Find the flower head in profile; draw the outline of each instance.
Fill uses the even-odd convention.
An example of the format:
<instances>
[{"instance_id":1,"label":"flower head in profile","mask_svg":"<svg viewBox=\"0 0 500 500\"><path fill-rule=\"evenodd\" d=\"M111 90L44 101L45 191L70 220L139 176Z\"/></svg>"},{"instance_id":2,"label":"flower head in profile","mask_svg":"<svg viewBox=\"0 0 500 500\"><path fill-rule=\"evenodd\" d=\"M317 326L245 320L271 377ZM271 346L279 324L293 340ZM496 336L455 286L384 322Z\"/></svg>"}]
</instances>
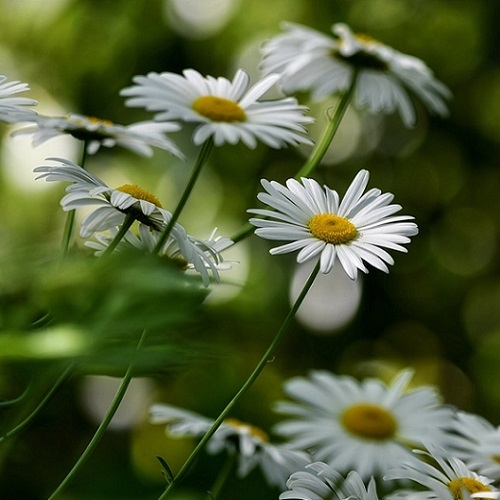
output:
<instances>
[{"instance_id":1,"label":"flower head in profile","mask_svg":"<svg viewBox=\"0 0 500 500\"><path fill-rule=\"evenodd\" d=\"M323 461L343 474L355 469L365 480L374 475L382 475L390 468L397 465L411 454L411 447L428 440L438 443L443 441L445 432L451 418L451 410L441 404L440 398L434 389L425 387L413 390L407 389L413 373L407 370L399 373L389 385L377 379L367 379L361 382L347 376L337 376L325 371L313 371L308 378L296 377L285 383L284 391L293 400L279 402L276 407L277 412L293 417L277 424L275 431L286 438L293 448L311 451L315 460Z\"/></svg>"},{"instance_id":2,"label":"flower head in profile","mask_svg":"<svg viewBox=\"0 0 500 500\"><path fill-rule=\"evenodd\" d=\"M500 492L493 487L492 480L471 470L460 460L450 455L449 451L434 445L426 445L427 451L419 451L415 453L425 456L423 460L410 456L392 469L385 475L384 479L389 480L401 479L413 481L425 489L424 491L402 491L392 498L403 500L449 500L496 499L500 498Z\"/></svg>"},{"instance_id":3,"label":"flower head in profile","mask_svg":"<svg viewBox=\"0 0 500 500\"><path fill-rule=\"evenodd\" d=\"M213 455L225 450L232 454L236 453L238 458L238 477L246 477L258 464L269 484L284 488L286 481L292 472L302 468L310 461L308 454L290 448L284 445L270 443L268 435L260 429L250 424L234 419L225 419L207 444L207 451ZM212 427L214 421L195 413L168 405L156 404L150 407L150 422L154 424L167 424L168 435L180 437L188 436L201 437Z\"/></svg>"},{"instance_id":4,"label":"flower head in profile","mask_svg":"<svg viewBox=\"0 0 500 500\"><path fill-rule=\"evenodd\" d=\"M66 117L52 117L40 115L35 115L28 120L35 123L35 125L14 131L13 135L33 134L33 145L37 146L54 137L61 135L68 134L87 143L87 152L94 155L101 146L112 148L117 145L143 156L149 156L153 154L152 146L165 150L182 159L183 155L174 142L166 137L166 133L178 131L181 126L173 122L161 123L149 121L140 122L129 125L119 125L107 120L76 114L70 114Z\"/></svg>"},{"instance_id":5,"label":"flower head in profile","mask_svg":"<svg viewBox=\"0 0 500 500\"><path fill-rule=\"evenodd\" d=\"M323 462L314 462L305 466L305 470L296 472L292 474L287 482L288 491L282 493L279 497L280 500L292 499L295 500L344 500L348 499L365 500L378 500L375 480L371 478L367 487L361 477L356 471L351 471L345 478L331 467Z\"/></svg>"},{"instance_id":6,"label":"flower head in profile","mask_svg":"<svg viewBox=\"0 0 500 500\"><path fill-rule=\"evenodd\" d=\"M16 96L16 94L29 90L28 84L17 81L8 81L6 76L0 74L0 121L11 123L12 122L21 121L26 118L36 116L36 113L25 106L34 106L38 104L36 100L23 97Z\"/></svg>"},{"instance_id":7,"label":"flower head in profile","mask_svg":"<svg viewBox=\"0 0 500 500\"><path fill-rule=\"evenodd\" d=\"M372 189L364 193L370 174L365 170L361 170L354 179L340 203L337 192L327 187L322 188L314 179L302 178L300 182L294 179L289 179L284 186L274 181L261 180L266 193L259 193L258 199L272 209L253 209L248 211L265 218L253 218L249 220L256 228L255 234L265 239L290 241L289 243L271 249L270 254L281 254L299 250L296 262L300 263L319 258L321 272L325 274L331 271L337 258L351 279L356 279L358 270L368 272L364 262L387 273L387 264L393 264L393 259L385 249L407 252L403 244L409 243L409 237L418 233L417 225L410 221L413 217L404 215L394 216L402 207L391 203L393 195L389 193L382 194L379 189Z\"/></svg>"},{"instance_id":8,"label":"flower head in profile","mask_svg":"<svg viewBox=\"0 0 500 500\"><path fill-rule=\"evenodd\" d=\"M500 426L496 427L479 415L458 411L452 423L452 428L454 432L449 434L447 442L445 446L452 454L463 461L467 466L473 470L479 470L487 476L497 481L500 480Z\"/></svg>"},{"instance_id":9,"label":"flower head in profile","mask_svg":"<svg viewBox=\"0 0 500 500\"><path fill-rule=\"evenodd\" d=\"M306 135L305 125L313 120L304 114L306 108L299 106L294 98L286 98L274 100L258 100L277 82L277 75L270 75L249 88L249 75L241 69L237 71L232 81L222 78L204 77L194 69L186 69L182 75L167 72L161 73L150 73L146 76L136 76L133 80L136 85L122 90L121 94L130 98L125 103L129 106L140 106L156 113L155 118L160 121L173 120L197 123L193 138L195 144L200 145L212 137L217 147L226 143L235 144L240 141L250 148L255 148L258 140L274 148L280 148L288 144L296 145L302 143L310 144L311 140Z\"/></svg>"},{"instance_id":10,"label":"flower head in profile","mask_svg":"<svg viewBox=\"0 0 500 500\"><path fill-rule=\"evenodd\" d=\"M230 267L223 259L221 252L231 246L232 242L229 238L215 237L214 231L208 240L201 240L188 235L185 229L180 224L176 223L159 252L159 256L185 270L192 269L199 273L205 286L209 285L211 275L216 282L220 281L219 271ZM129 230L119 244L116 250L133 249L147 253L154 253L161 233L143 224L139 224L138 235ZM96 250L96 256L104 253L112 242L117 232L116 228L111 228L108 233L99 233L95 235L96 241L87 241L85 245Z\"/></svg>"},{"instance_id":11,"label":"flower head in profile","mask_svg":"<svg viewBox=\"0 0 500 500\"><path fill-rule=\"evenodd\" d=\"M48 158L61 164L57 166L41 166L34 169L35 173L41 173L36 179L44 179L49 182L56 181L71 182L66 189L66 194L60 202L63 210L68 211L89 206L98 206L95 210L87 215L82 221L80 235L85 239L97 231L104 231L122 225L127 215L131 215L136 220L153 229L161 231L171 217L171 213L163 209L159 200L151 193L137 185L126 184L115 189L110 187L99 178L72 162L64 159L56 158Z\"/></svg>"},{"instance_id":12,"label":"flower head in profile","mask_svg":"<svg viewBox=\"0 0 500 500\"><path fill-rule=\"evenodd\" d=\"M447 114L446 100L452 97L449 89L435 77L425 63L418 58L401 53L390 47L367 36L353 33L347 25L340 23L332 25L333 37L301 25L285 23L283 33L269 40L263 47L263 68L265 73L277 73L281 75L281 84L286 94L298 91L311 91L314 98L321 98L340 92L345 92L350 86L355 72L357 76L354 103L372 113L392 113L398 110L405 125L410 126L415 125L416 117L412 96L419 98L429 111L443 116Z\"/></svg>"}]
</instances>

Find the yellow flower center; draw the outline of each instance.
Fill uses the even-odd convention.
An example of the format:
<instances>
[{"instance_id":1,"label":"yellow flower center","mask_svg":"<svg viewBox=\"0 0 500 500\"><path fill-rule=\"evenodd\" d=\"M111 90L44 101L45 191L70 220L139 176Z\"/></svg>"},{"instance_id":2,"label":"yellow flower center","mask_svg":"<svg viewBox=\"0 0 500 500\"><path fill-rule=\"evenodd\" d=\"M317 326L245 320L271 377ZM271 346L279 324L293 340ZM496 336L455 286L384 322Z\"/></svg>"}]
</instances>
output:
<instances>
[{"instance_id":1,"label":"yellow flower center","mask_svg":"<svg viewBox=\"0 0 500 500\"><path fill-rule=\"evenodd\" d=\"M491 488L477 480L471 477L463 477L452 480L449 484L448 482L448 486L455 500L463 500L463 496L462 493L464 489L472 495L473 494L483 492L492 492ZM482 497L474 497L477 498L484 498Z\"/></svg>"},{"instance_id":2,"label":"yellow flower center","mask_svg":"<svg viewBox=\"0 0 500 500\"><path fill-rule=\"evenodd\" d=\"M491 459L494 461L498 463L500 463L500 455L495 454L497 455L493 455L492 454Z\"/></svg>"},{"instance_id":3,"label":"yellow flower center","mask_svg":"<svg viewBox=\"0 0 500 500\"><path fill-rule=\"evenodd\" d=\"M263 431L257 427L247 423L242 422L237 419L230 418L225 420L224 419L224 424L228 425L236 429L240 430L244 430L248 431L251 436L264 443L269 442L269 436Z\"/></svg>"},{"instance_id":4,"label":"yellow flower center","mask_svg":"<svg viewBox=\"0 0 500 500\"><path fill-rule=\"evenodd\" d=\"M342 59L355 67L361 69L371 69L381 71L387 71L388 67L387 63L375 54L367 50L366 45L380 45L380 42L370 36L363 34L354 34L356 40L365 46L350 56L346 56L337 51L334 51L334 57ZM344 43L341 39L340 44Z\"/></svg>"},{"instance_id":5,"label":"yellow flower center","mask_svg":"<svg viewBox=\"0 0 500 500\"><path fill-rule=\"evenodd\" d=\"M163 208L160 202L153 194L137 185L125 184L115 189L128 194L139 200L147 201L155 205L160 208Z\"/></svg>"},{"instance_id":6,"label":"yellow flower center","mask_svg":"<svg viewBox=\"0 0 500 500\"><path fill-rule=\"evenodd\" d=\"M87 116L86 118L88 122L99 125L108 126L112 126L114 125L112 121L106 119L96 118L98 117ZM78 119L77 122L79 121Z\"/></svg>"},{"instance_id":7,"label":"yellow flower center","mask_svg":"<svg viewBox=\"0 0 500 500\"><path fill-rule=\"evenodd\" d=\"M356 238L358 234L356 227L346 218L329 213L325 213L315 215L308 221L308 228L313 236L328 243L337 245L348 243Z\"/></svg>"},{"instance_id":8,"label":"yellow flower center","mask_svg":"<svg viewBox=\"0 0 500 500\"><path fill-rule=\"evenodd\" d=\"M377 405L368 403L361 403L349 407L342 413L341 421L346 430L355 435L362 438L376 440L384 440L391 439L395 434L397 427L396 421L390 412L386 409Z\"/></svg>"},{"instance_id":9,"label":"yellow flower center","mask_svg":"<svg viewBox=\"0 0 500 500\"><path fill-rule=\"evenodd\" d=\"M195 111L201 115L215 122L242 122L246 120L246 115L243 109L238 104L231 100L214 96L208 95L197 98L193 103L192 106Z\"/></svg>"}]
</instances>

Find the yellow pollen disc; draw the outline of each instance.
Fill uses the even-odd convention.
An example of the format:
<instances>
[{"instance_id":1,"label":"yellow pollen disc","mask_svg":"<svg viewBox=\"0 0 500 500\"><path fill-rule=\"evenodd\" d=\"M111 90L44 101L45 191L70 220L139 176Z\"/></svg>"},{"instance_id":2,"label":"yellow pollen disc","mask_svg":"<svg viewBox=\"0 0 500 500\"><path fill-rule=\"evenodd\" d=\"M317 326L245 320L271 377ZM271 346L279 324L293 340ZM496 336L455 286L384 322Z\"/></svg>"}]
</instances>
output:
<instances>
[{"instance_id":1,"label":"yellow pollen disc","mask_svg":"<svg viewBox=\"0 0 500 500\"><path fill-rule=\"evenodd\" d=\"M464 488L471 495L476 493L487 492L492 492L491 488L477 480L471 477L463 477L452 480L449 484L448 482L448 486L455 500L463 500L462 490L463 492ZM479 496L477 498L484 498Z\"/></svg>"},{"instance_id":2,"label":"yellow pollen disc","mask_svg":"<svg viewBox=\"0 0 500 500\"><path fill-rule=\"evenodd\" d=\"M95 117L86 117L88 121L94 124L102 125L107 126L113 126L113 122L109 120L97 118Z\"/></svg>"},{"instance_id":3,"label":"yellow pollen disc","mask_svg":"<svg viewBox=\"0 0 500 500\"><path fill-rule=\"evenodd\" d=\"M499 463L500 463L500 455L494 455L490 457L492 458L491 459L496 462Z\"/></svg>"},{"instance_id":4,"label":"yellow pollen disc","mask_svg":"<svg viewBox=\"0 0 500 500\"><path fill-rule=\"evenodd\" d=\"M366 403L363 403L351 406L345 410L341 417L341 421L346 430L355 435L362 438L377 440L386 440L392 438L396 431L397 425L395 420L391 413L384 408L374 404Z\"/></svg>"},{"instance_id":5,"label":"yellow pollen disc","mask_svg":"<svg viewBox=\"0 0 500 500\"><path fill-rule=\"evenodd\" d=\"M195 111L201 115L215 122L242 122L246 120L246 115L243 109L238 104L231 100L219 97L209 95L197 98L193 103L192 106Z\"/></svg>"},{"instance_id":6,"label":"yellow pollen disc","mask_svg":"<svg viewBox=\"0 0 500 500\"><path fill-rule=\"evenodd\" d=\"M136 185L125 184L115 189L128 194L139 200L147 201L155 205L160 208L163 208L160 202L153 194L146 190Z\"/></svg>"},{"instance_id":7,"label":"yellow pollen disc","mask_svg":"<svg viewBox=\"0 0 500 500\"><path fill-rule=\"evenodd\" d=\"M257 427L250 424L245 423L233 418L231 418L224 420L225 424L237 429L244 429L248 431L251 436L259 440L264 443L269 442L269 436L263 431Z\"/></svg>"},{"instance_id":8,"label":"yellow pollen disc","mask_svg":"<svg viewBox=\"0 0 500 500\"><path fill-rule=\"evenodd\" d=\"M96 117L86 116L85 119L73 117L70 115L68 115L68 118L72 119L74 123L81 126L85 126L86 121L91 123L92 124L107 126L113 126L114 124L111 120L101 119Z\"/></svg>"},{"instance_id":9,"label":"yellow pollen disc","mask_svg":"<svg viewBox=\"0 0 500 500\"><path fill-rule=\"evenodd\" d=\"M361 33L357 33L359 34L355 34L355 38L360 42L365 44L374 43L380 43L375 39L368 35Z\"/></svg>"},{"instance_id":10,"label":"yellow pollen disc","mask_svg":"<svg viewBox=\"0 0 500 500\"><path fill-rule=\"evenodd\" d=\"M313 236L328 243L337 245L341 244L345 244L355 239L358 234L356 227L346 218L329 213L325 213L315 215L311 218L308 224L308 228Z\"/></svg>"}]
</instances>

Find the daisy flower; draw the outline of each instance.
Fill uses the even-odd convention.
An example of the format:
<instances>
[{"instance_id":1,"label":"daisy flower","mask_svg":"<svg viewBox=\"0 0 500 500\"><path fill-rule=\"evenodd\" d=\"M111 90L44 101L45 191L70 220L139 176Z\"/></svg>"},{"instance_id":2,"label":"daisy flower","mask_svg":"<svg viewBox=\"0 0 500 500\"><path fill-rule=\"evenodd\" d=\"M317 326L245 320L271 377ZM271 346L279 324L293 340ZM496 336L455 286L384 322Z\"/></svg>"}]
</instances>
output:
<instances>
[{"instance_id":1,"label":"daisy flower","mask_svg":"<svg viewBox=\"0 0 500 500\"><path fill-rule=\"evenodd\" d=\"M486 475L496 480L500 480L500 427L495 427L487 420L477 415L458 411L452 424L452 429L454 433L449 435L446 448L450 450L453 455L464 461L467 466L474 470L480 470Z\"/></svg>"},{"instance_id":2,"label":"daisy flower","mask_svg":"<svg viewBox=\"0 0 500 500\"><path fill-rule=\"evenodd\" d=\"M127 215L132 215L136 220L153 229L161 231L171 217L170 213L162 208L159 200L151 193L136 185L126 184L115 189L108 186L99 178L72 162L64 159L56 158L48 158L61 164L57 166L42 166L35 168L34 172L41 173L36 179L44 179L48 181L64 181L72 183L65 189L67 193L60 202L63 210L68 211L87 206L97 206L96 210L87 215L82 221L80 235L86 239L96 231L104 231L122 225Z\"/></svg>"},{"instance_id":3,"label":"daisy flower","mask_svg":"<svg viewBox=\"0 0 500 500\"><path fill-rule=\"evenodd\" d=\"M322 462L314 462L305 466L306 471L299 471L292 474L287 482L288 491L282 493L279 497L280 500L290 499L299 500L343 500L347 499L366 500L378 500L375 481L372 477L366 487L360 475L355 471L351 471L345 479L336 471L328 465Z\"/></svg>"},{"instance_id":4,"label":"daisy flower","mask_svg":"<svg viewBox=\"0 0 500 500\"><path fill-rule=\"evenodd\" d=\"M101 146L112 148L117 145L123 147L143 156L149 156L153 154L152 146L165 150L182 159L183 155L172 140L165 137L165 133L174 132L180 130L180 125L172 122L166 123L158 123L150 121L139 122L131 125L119 125L107 120L75 114L70 114L66 117L52 117L40 115L35 115L28 120L35 123L35 126L25 128L15 131L12 135L33 134L33 146L37 146L56 136L68 134L80 140L87 142L87 152L94 155Z\"/></svg>"},{"instance_id":5,"label":"daisy flower","mask_svg":"<svg viewBox=\"0 0 500 500\"><path fill-rule=\"evenodd\" d=\"M310 460L306 453L291 449L285 445L270 443L268 435L260 429L250 424L242 422L236 419L230 418L225 420L207 443L207 451L212 454L216 454L224 450L231 454L237 453L238 459L238 477L245 477L258 465L259 465L268 483L280 487L284 487L286 481L292 472L303 468ZM179 437L189 436L196 437L202 437L212 426L214 421L195 413L168 405L157 404L150 407L150 422L154 424L167 424L167 431L168 435Z\"/></svg>"},{"instance_id":6,"label":"daisy flower","mask_svg":"<svg viewBox=\"0 0 500 500\"><path fill-rule=\"evenodd\" d=\"M7 81L7 77L3 75L0 75L0 121L11 122L22 120L25 117L31 117L36 116L36 113L32 110L24 108L27 106L34 106L38 104L37 101L28 98L15 96L17 94L29 90L28 84L17 81Z\"/></svg>"},{"instance_id":7,"label":"daisy flower","mask_svg":"<svg viewBox=\"0 0 500 500\"><path fill-rule=\"evenodd\" d=\"M293 401L279 402L276 407L277 412L294 417L276 425L276 432L285 437L294 448L312 451L314 459L325 462L340 472L357 471L364 479L387 472L389 468L398 464L411 453L409 446L419 445L425 440L431 440L436 443L442 442L445 430L451 418L451 410L441 405L440 398L434 389L425 387L410 391L406 390L413 374L408 370L399 373L389 386L376 379L367 379L361 382L346 376L337 376L325 371L313 371L309 378L297 377L285 382L284 391Z\"/></svg>"},{"instance_id":8,"label":"daisy flower","mask_svg":"<svg viewBox=\"0 0 500 500\"><path fill-rule=\"evenodd\" d=\"M392 215L401 209L400 205L390 204L394 196L389 193L382 194L379 189L372 189L363 194L368 182L369 174L366 170L361 170L354 179L340 204L337 192L326 187L322 188L314 179L302 178L300 182L294 179L289 179L284 186L274 181L261 180L266 193L259 193L258 199L272 209L252 209L248 211L266 218L250 218L250 223L257 227L255 234L265 239L290 241L290 243L270 249L271 254L282 254L299 250L297 262L302 263L312 259L319 259L321 272L325 274L331 272L337 258L350 278L356 280L358 270L368 272L364 262L385 272L389 272L386 264L394 264L393 259L384 248L405 252L404 244L409 243L409 237L418 233L417 225L409 221L414 217L402 215L398 216Z\"/></svg>"},{"instance_id":9,"label":"daisy flower","mask_svg":"<svg viewBox=\"0 0 500 500\"><path fill-rule=\"evenodd\" d=\"M193 269L200 274L204 285L209 286L211 273L216 282L220 281L219 271L231 268L228 264L224 263L221 252L233 244L229 238L215 237L215 229L208 240L203 241L188 235L184 228L177 223L160 250L159 255L178 265L181 269ZM153 253L160 237L160 233L143 224L139 224L138 235L129 230L119 244L117 250L126 249L136 249L142 252ZM117 232L116 228L111 228L108 234L100 233L95 235L96 241L87 241L85 245L96 250L96 255L100 255L105 252L113 240Z\"/></svg>"},{"instance_id":10,"label":"daisy flower","mask_svg":"<svg viewBox=\"0 0 500 500\"><path fill-rule=\"evenodd\" d=\"M156 113L155 118L160 121L169 120L180 120L199 124L194 131L193 140L196 145L201 145L211 136L217 146L227 143L234 144L241 141L250 148L255 148L258 140L274 148L280 148L288 144L297 145L301 143L311 144L311 140L305 135L306 131L304 125L311 122L311 118L304 115L306 108L299 105L294 98L261 101L257 100L275 84L279 77L275 75L268 76L249 88L249 75L241 69L237 71L232 81L223 78L205 77L193 69L183 70L183 75L166 72L162 73L150 73L146 76L137 76L132 80L137 84L122 90L121 94L130 97L125 103L129 106L140 106Z\"/></svg>"},{"instance_id":11,"label":"daisy flower","mask_svg":"<svg viewBox=\"0 0 500 500\"><path fill-rule=\"evenodd\" d=\"M385 475L384 479L389 480L400 479L413 481L424 487L426 491L410 491L397 493L393 498L412 500L458 500L483 499L499 499L500 493L491 484L492 480L488 478L470 470L462 461L453 456L445 449L433 445L427 447L427 451L419 451L418 453L425 456L425 460L419 460L413 456L408 458ZM435 465L430 464L428 459L435 463Z\"/></svg>"},{"instance_id":12,"label":"daisy flower","mask_svg":"<svg viewBox=\"0 0 500 500\"><path fill-rule=\"evenodd\" d=\"M416 121L415 107L412 102L411 94L420 99L429 111L445 117L448 111L445 101L451 97L451 93L447 87L435 78L431 70L420 59L402 53L365 35L354 34L346 24L338 23L332 26L333 38L313 29L295 24L285 23L283 33L269 40L263 47L263 69L266 74L278 72L281 76L281 85L286 94L301 91L311 91L313 98L320 99L339 92L346 92L352 83L353 75L357 73L357 77L354 101L356 105L373 113L392 113L398 110L405 126L413 126Z\"/></svg>"}]
</instances>

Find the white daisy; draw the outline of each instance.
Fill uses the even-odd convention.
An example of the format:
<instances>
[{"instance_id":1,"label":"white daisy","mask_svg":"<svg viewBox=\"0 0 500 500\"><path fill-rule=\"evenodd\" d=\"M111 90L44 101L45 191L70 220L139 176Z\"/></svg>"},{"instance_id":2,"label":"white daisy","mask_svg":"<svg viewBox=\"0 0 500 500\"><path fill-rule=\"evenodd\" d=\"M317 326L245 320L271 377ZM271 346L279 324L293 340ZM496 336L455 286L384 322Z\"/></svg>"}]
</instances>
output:
<instances>
[{"instance_id":1,"label":"white daisy","mask_svg":"<svg viewBox=\"0 0 500 500\"><path fill-rule=\"evenodd\" d=\"M276 83L278 76L270 75L249 88L249 75L241 69L237 71L232 81L222 78L204 77L194 69L187 69L180 75L172 73L150 73L146 76L136 76L133 80L137 85L122 90L121 94L130 97L125 104L132 106L140 106L157 113L155 117L158 121L179 119L185 122L200 123L193 135L193 142L198 145L205 142L209 137L213 137L216 146L227 143L234 144L241 141L250 148L255 148L258 140L274 148L280 148L288 144L296 145L302 143L310 144L312 141L305 135L306 131L304 125L311 122L311 118L304 115L306 108L298 105L294 98L261 101L257 100Z\"/></svg>"},{"instance_id":2,"label":"white daisy","mask_svg":"<svg viewBox=\"0 0 500 500\"><path fill-rule=\"evenodd\" d=\"M303 500L343 500L347 499L358 500L378 500L375 480L371 477L367 488L360 475L355 471L351 471L345 479L336 471L328 465L322 462L315 462L305 466L305 471L299 471L292 474L287 482L288 490L280 495L280 500L290 499Z\"/></svg>"},{"instance_id":3,"label":"white daisy","mask_svg":"<svg viewBox=\"0 0 500 500\"><path fill-rule=\"evenodd\" d=\"M208 286L210 282L210 272L216 282L220 281L219 271L230 267L223 260L221 253L233 243L229 238L215 237L215 230L211 235L209 239L205 241L190 236L180 224L176 223L160 251L159 255L178 265L181 269L194 269L201 275L204 285ZM143 224L139 224L138 235L129 230L116 249L119 251L125 248L134 248L142 252L153 253L160 237L160 233ZM101 255L109 246L117 233L117 229L111 228L108 234L100 233L95 235L96 241L87 241L85 245L96 250L96 255Z\"/></svg>"},{"instance_id":4,"label":"white daisy","mask_svg":"<svg viewBox=\"0 0 500 500\"><path fill-rule=\"evenodd\" d=\"M452 428L455 432L449 435L446 445L453 455L464 461L467 466L473 470L480 470L483 474L496 480L500 480L500 426L496 427L484 418L476 415L460 411L456 413Z\"/></svg>"},{"instance_id":5,"label":"white daisy","mask_svg":"<svg viewBox=\"0 0 500 500\"><path fill-rule=\"evenodd\" d=\"M0 121L10 122L21 121L25 117L31 117L36 116L36 113L32 110L26 108L26 106L34 106L38 104L37 101L29 98L14 96L17 94L29 90L28 84L17 81L7 81L7 77L3 75L0 75Z\"/></svg>"},{"instance_id":6,"label":"white daisy","mask_svg":"<svg viewBox=\"0 0 500 500\"><path fill-rule=\"evenodd\" d=\"M165 150L182 159L183 155L174 142L166 137L165 133L174 132L180 130L180 125L174 122L160 123L149 121L140 122L130 125L119 125L107 120L75 114L70 114L66 117L52 117L40 115L35 115L28 121L35 122L34 126L16 130L12 135L33 134L33 146L37 146L54 137L64 134L68 134L82 141L87 141L87 150L88 154L95 154L101 146L112 148L116 145L123 147L143 156L149 156L153 154L152 146Z\"/></svg>"},{"instance_id":7,"label":"white daisy","mask_svg":"<svg viewBox=\"0 0 500 500\"><path fill-rule=\"evenodd\" d=\"M68 211L87 206L97 206L98 208L86 216L82 221L80 234L84 239L97 231L104 231L122 225L127 215L133 215L136 220L156 230L161 231L171 217L171 213L163 209L158 199L152 194L136 185L126 184L115 189L109 187L101 179L68 160L57 158L48 159L59 162L60 166L43 166L35 168L33 172L42 173L36 178L48 181L67 181L72 183L66 189L67 193L60 202L63 210Z\"/></svg>"},{"instance_id":8,"label":"white daisy","mask_svg":"<svg viewBox=\"0 0 500 500\"><path fill-rule=\"evenodd\" d=\"M403 244L409 243L409 237L418 233L418 227L412 222L407 222L414 217L404 215L392 216L401 209L400 205L390 204L394 196L389 193L382 194L379 189L372 189L363 194L368 182L369 174L366 170L361 170L354 179L340 204L337 192L326 187L322 188L314 179L302 178L301 182L290 178L286 183L286 187L274 181L261 180L262 185L267 192L258 194L259 201L276 210L262 209L253 209L248 212L272 219L258 218L250 219L251 224L257 227L255 234L265 239L290 241L290 243L270 249L271 254L281 254L299 250L297 262L302 263L312 259L320 259L320 271L325 274L331 271L337 258L351 279L356 279L358 270L368 272L363 261L380 270L388 272L387 264L394 264L393 259L383 248L406 252Z\"/></svg>"},{"instance_id":9,"label":"white daisy","mask_svg":"<svg viewBox=\"0 0 500 500\"><path fill-rule=\"evenodd\" d=\"M231 453L237 453L238 459L238 477L246 477L258 464L269 484L284 488L286 481L292 472L302 468L310 461L308 454L295 450L281 444L271 444L266 433L255 426L231 418L225 420L207 443L207 451L213 455L225 450ZM154 424L168 424L167 431L169 435L180 437L186 436L201 437L212 427L214 421L195 413L164 404L157 404L150 407L150 422Z\"/></svg>"},{"instance_id":10,"label":"white daisy","mask_svg":"<svg viewBox=\"0 0 500 500\"><path fill-rule=\"evenodd\" d=\"M407 458L387 473L383 479L389 480L400 479L413 481L424 487L426 491L410 491L397 493L393 498L412 500L456 500L485 499L499 499L500 493L491 484L492 480L488 478L470 470L462 461L454 457L446 450L433 445L428 447L428 451L419 451L418 453L424 456L424 460L419 460L413 456ZM429 458L437 465L435 466L429 463Z\"/></svg>"},{"instance_id":11,"label":"white daisy","mask_svg":"<svg viewBox=\"0 0 500 500\"><path fill-rule=\"evenodd\" d=\"M276 431L287 439L295 449L310 450L316 460L324 461L340 472L355 470L365 479L373 475L381 475L412 453L409 446L417 445L429 439L437 443L442 442L445 430L451 418L451 410L441 405L440 397L434 389L425 387L410 391L406 390L412 377L412 372L408 370L400 372L389 386L376 379L367 379L361 382L346 376L337 376L325 371L313 371L309 378L296 377L285 383L284 390L295 401L279 402L276 407L277 412L295 417L277 424Z\"/></svg>"},{"instance_id":12,"label":"white daisy","mask_svg":"<svg viewBox=\"0 0 500 500\"><path fill-rule=\"evenodd\" d=\"M308 27L285 22L283 33L269 40L263 47L263 69L265 73L278 73L282 76L280 81L285 92L312 91L313 97L319 99L338 92L344 92L350 87L355 70L358 75L356 85L354 103L372 113L392 113L398 110L405 125L412 126L416 121L415 109L410 95L413 94L420 99L430 112L445 116L448 112L445 101L451 97L451 93L447 87L435 78L431 70L419 59L402 53L367 36L354 34L347 25L340 23L332 25L333 38Z\"/></svg>"}]
</instances>

